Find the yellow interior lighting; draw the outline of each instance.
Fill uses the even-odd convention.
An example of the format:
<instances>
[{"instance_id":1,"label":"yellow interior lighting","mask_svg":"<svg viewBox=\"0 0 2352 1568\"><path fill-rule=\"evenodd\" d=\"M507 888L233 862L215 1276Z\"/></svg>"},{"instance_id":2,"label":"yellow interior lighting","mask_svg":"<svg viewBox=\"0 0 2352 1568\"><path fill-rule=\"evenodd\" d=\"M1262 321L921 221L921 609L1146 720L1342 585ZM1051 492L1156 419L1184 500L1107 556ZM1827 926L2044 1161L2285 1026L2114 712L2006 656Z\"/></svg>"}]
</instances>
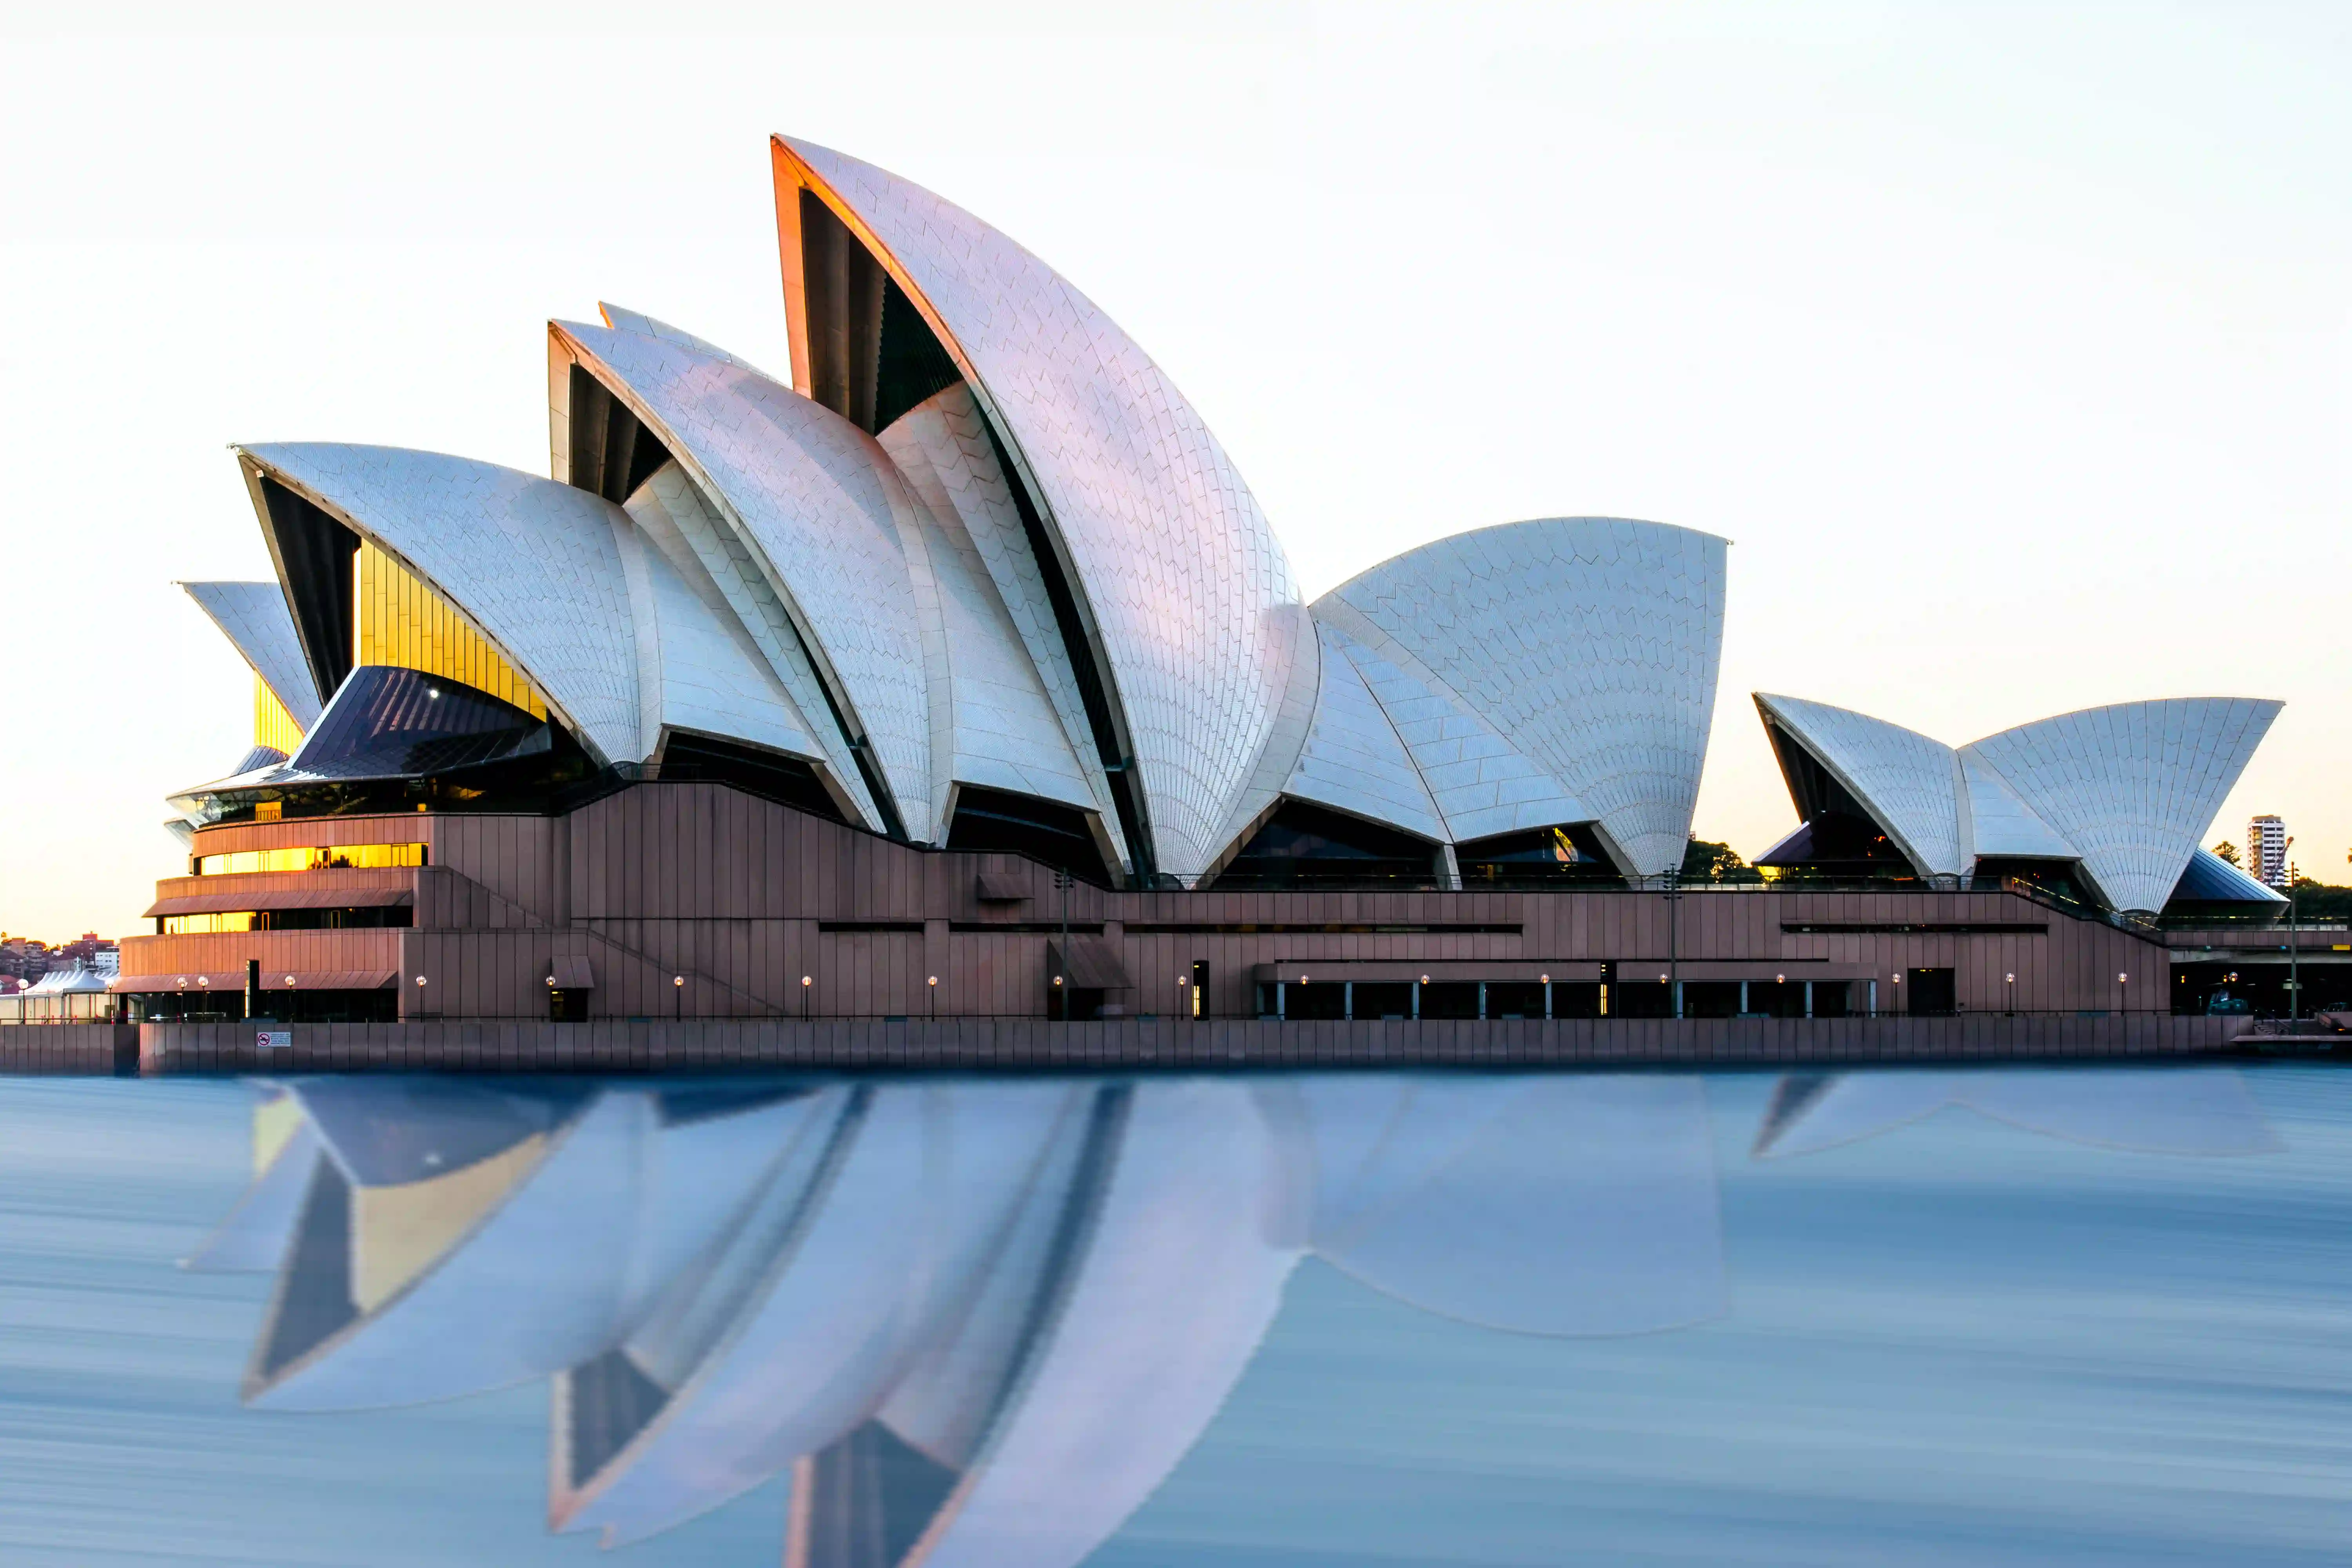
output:
<instances>
[{"instance_id":1,"label":"yellow interior lighting","mask_svg":"<svg viewBox=\"0 0 2352 1568\"><path fill-rule=\"evenodd\" d=\"M548 709L539 693L437 594L371 541L362 539L355 559L354 658L356 664L396 666L446 679L488 693L545 720Z\"/></svg>"},{"instance_id":2,"label":"yellow interior lighting","mask_svg":"<svg viewBox=\"0 0 2352 1568\"><path fill-rule=\"evenodd\" d=\"M422 843L373 844L292 847L222 853L195 857L194 874L198 876L345 868L382 868L420 867L429 864L428 847Z\"/></svg>"},{"instance_id":3,"label":"yellow interior lighting","mask_svg":"<svg viewBox=\"0 0 2352 1568\"><path fill-rule=\"evenodd\" d=\"M256 745L272 748L290 757L299 750L304 731L266 682L257 674L255 678L255 717L254 742Z\"/></svg>"},{"instance_id":4,"label":"yellow interior lighting","mask_svg":"<svg viewBox=\"0 0 2352 1568\"><path fill-rule=\"evenodd\" d=\"M169 935L246 932L253 929L256 917L253 911L222 911L160 917L159 934Z\"/></svg>"}]
</instances>

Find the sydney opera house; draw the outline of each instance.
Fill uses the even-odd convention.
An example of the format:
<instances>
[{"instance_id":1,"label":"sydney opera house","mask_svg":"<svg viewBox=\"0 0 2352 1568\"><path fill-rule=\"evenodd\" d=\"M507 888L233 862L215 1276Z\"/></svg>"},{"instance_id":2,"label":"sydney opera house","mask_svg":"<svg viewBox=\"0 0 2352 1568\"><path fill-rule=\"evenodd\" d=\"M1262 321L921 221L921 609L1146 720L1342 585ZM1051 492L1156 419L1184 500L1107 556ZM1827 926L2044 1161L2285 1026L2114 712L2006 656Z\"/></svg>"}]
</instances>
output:
<instances>
[{"instance_id":1,"label":"sydney opera house","mask_svg":"<svg viewBox=\"0 0 2352 1568\"><path fill-rule=\"evenodd\" d=\"M2239 942L2275 951L2274 895L2198 847L2278 706L2234 698L2135 702L2045 720L1956 748L1857 713L1773 695L1756 700L1802 822L1749 885L1693 885L1683 871L1717 692L1727 587L1725 540L1658 523L1562 516L1454 533L1306 599L1271 523L1213 434L1154 362L1072 285L988 224L905 180L822 146L778 137L772 151L790 363L767 372L688 332L623 309L548 326L548 475L418 450L290 443L235 449L277 579L186 585L256 674L253 745L226 774L171 797L189 872L164 881L115 984L126 1020L795 1022L805 1019L1560 1021L1756 1016L2203 1014L2227 999Z\"/></svg>"}]
</instances>

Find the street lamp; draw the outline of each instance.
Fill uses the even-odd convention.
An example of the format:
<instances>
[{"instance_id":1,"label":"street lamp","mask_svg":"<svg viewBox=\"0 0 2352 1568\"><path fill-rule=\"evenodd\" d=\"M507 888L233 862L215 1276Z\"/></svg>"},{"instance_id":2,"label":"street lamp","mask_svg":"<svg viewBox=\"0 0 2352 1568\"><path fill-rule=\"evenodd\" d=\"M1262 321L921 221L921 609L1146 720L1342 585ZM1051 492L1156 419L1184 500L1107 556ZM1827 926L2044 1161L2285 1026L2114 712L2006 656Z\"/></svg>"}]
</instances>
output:
<instances>
[{"instance_id":1,"label":"street lamp","mask_svg":"<svg viewBox=\"0 0 2352 1568\"><path fill-rule=\"evenodd\" d=\"M684 975L680 974L673 976L674 998L674 1021L682 1021L682 1004L683 987L686 983Z\"/></svg>"},{"instance_id":2,"label":"street lamp","mask_svg":"<svg viewBox=\"0 0 2352 1568\"><path fill-rule=\"evenodd\" d=\"M934 974L928 977L927 982L928 993L929 1000L929 1011L931 1017L936 1018L938 976Z\"/></svg>"},{"instance_id":3,"label":"street lamp","mask_svg":"<svg viewBox=\"0 0 2352 1568\"><path fill-rule=\"evenodd\" d=\"M810 991L813 984L813 977L804 974L800 982L803 992L803 1022L808 1020L810 1014Z\"/></svg>"}]
</instances>

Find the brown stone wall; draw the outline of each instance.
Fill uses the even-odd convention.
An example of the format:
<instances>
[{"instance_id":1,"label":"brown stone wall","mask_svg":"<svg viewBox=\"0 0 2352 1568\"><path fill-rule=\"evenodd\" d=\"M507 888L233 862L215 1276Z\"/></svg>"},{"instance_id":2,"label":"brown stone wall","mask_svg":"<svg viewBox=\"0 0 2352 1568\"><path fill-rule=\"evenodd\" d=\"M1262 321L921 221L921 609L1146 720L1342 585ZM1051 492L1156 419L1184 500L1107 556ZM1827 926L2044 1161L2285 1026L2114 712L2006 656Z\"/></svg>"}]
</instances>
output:
<instances>
[{"instance_id":1,"label":"brown stone wall","mask_svg":"<svg viewBox=\"0 0 2352 1568\"><path fill-rule=\"evenodd\" d=\"M545 1019L558 960L586 960L593 977L591 1018L708 1019L970 1018L1042 1016L1047 1005L1046 949L1060 929L1065 903L1049 869L1009 856L923 852L713 784L637 784L562 818L452 815L332 819L205 830L197 851L421 839L433 847L431 868L404 873L328 871L252 877L253 885L400 877L415 888L415 929L132 939L124 944L125 974L238 971L251 955L275 971L399 970L404 1019ZM1257 979L1322 971L1323 979L1597 977L1599 963L1619 963L1621 984L1652 983L1675 962L1684 980L1877 977L1882 1010L1904 1007L1895 975L1918 967L1951 967L1964 1014L2166 1012L2167 952L2155 942L2005 893L1692 891L1672 901L1659 892L1128 892L1079 885L1066 899L1070 931L1105 942L1136 984L1110 1000L1139 1015L1175 1013L1195 961L1211 966L1210 1016L1254 1017ZM1803 924L1888 927L2014 926L2031 931L1791 931ZM1028 892L1020 902L982 901L982 876Z\"/></svg>"}]
</instances>

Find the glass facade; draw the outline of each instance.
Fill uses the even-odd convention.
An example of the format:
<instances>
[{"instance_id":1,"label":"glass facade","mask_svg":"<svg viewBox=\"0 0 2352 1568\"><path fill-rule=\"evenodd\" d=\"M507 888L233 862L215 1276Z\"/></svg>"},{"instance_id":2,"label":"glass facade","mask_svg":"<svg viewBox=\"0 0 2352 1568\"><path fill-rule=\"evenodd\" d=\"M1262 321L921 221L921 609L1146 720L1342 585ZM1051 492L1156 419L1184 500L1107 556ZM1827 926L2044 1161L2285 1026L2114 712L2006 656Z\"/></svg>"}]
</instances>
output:
<instances>
[{"instance_id":1,"label":"glass facade","mask_svg":"<svg viewBox=\"0 0 2352 1568\"><path fill-rule=\"evenodd\" d=\"M256 911L219 911L157 917L157 935L240 933L252 931L407 928L413 924L413 910L404 905L320 909L316 908Z\"/></svg>"},{"instance_id":2,"label":"glass facade","mask_svg":"<svg viewBox=\"0 0 2352 1568\"><path fill-rule=\"evenodd\" d=\"M254 679L255 691L255 714L254 742L256 746L270 748L290 757L300 748L303 731L268 684L257 674Z\"/></svg>"},{"instance_id":3,"label":"glass facade","mask_svg":"<svg viewBox=\"0 0 2352 1568\"><path fill-rule=\"evenodd\" d=\"M429 863L428 845L421 843L290 847L213 854L193 858L193 874L198 876L345 868L367 869L422 867Z\"/></svg>"},{"instance_id":4,"label":"glass facade","mask_svg":"<svg viewBox=\"0 0 2352 1568\"><path fill-rule=\"evenodd\" d=\"M438 595L373 542L362 539L354 562L354 666L384 665L403 667L462 683L506 701L542 721L548 716L544 701L532 687Z\"/></svg>"}]
</instances>

